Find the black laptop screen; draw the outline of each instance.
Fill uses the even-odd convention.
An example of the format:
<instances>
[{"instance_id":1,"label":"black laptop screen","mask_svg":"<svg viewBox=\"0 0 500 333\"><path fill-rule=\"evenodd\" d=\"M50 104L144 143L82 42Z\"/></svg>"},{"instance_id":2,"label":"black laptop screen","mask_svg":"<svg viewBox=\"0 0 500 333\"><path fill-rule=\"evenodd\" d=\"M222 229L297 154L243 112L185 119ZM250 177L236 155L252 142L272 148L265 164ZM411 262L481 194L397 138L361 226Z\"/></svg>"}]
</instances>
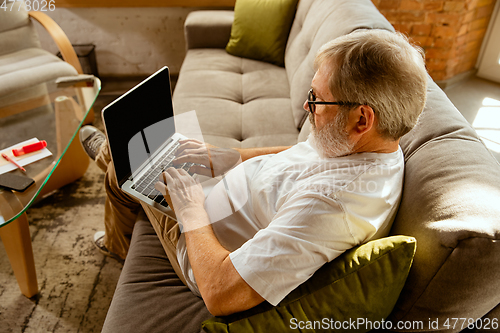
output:
<instances>
[{"instance_id":1,"label":"black laptop screen","mask_svg":"<svg viewBox=\"0 0 500 333\"><path fill-rule=\"evenodd\" d=\"M113 102L104 109L102 115L107 133L108 141L118 181L120 185L134 172L137 167L141 164L175 132L169 73L168 68L164 67L160 70Z\"/></svg>"}]
</instances>

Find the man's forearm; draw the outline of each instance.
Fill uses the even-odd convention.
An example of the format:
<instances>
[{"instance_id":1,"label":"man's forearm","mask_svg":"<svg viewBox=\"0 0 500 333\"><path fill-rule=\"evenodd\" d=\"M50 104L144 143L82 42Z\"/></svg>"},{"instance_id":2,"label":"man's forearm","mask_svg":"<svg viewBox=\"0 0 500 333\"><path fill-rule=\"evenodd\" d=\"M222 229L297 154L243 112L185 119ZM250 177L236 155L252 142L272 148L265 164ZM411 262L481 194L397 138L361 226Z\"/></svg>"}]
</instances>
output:
<instances>
[{"instance_id":1,"label":"man's forearm","mask_svg":"<svg viewBox=\"0 0 500 333\"><path fill-rule=\"evenodd\" d=\"M275 154L285 150L291 147L292 146L277 146L275 147L268 147L246 148L232 148L234 149L240 153L242 161L258 156L270 154Z\"/></svg>"},{"instance_id":2,"label":"man's forearm","mask_svg":"<svg viewBox=\"0 0 500 333\"><path fill-rule=\"evenodd\" d=\"M200 183L195 180L183 169L168 168L162 175L163 181L155 184L155 188L161 192L170 206L174 209L178 220L182 224L185 237L188 256L197 285L208 309L214 315L226 315L248 309L264 301L264 300L240 275L229 258L230 252L221 245L213 231L209 217L204 207L204 194Z\"/></svg>"},{"instance_id":3,"label":"man's forearm","mask_svg":"<svg viewBox=\"0 0 500 333\"><path fill-rule=\"evenodd\" d=\"M230 252L222 247L215 235L209 221L208 215L204 209L201 207L196 209L192 209L188 211L181 217L184 221L185 225L189 225L189 231L185 233L186 244L190 263L199 289L209 311L214 315L225 315L249 309L265 300L253 290L241 277L234 267L229 257Z\"/></svg>"}]
</instances>

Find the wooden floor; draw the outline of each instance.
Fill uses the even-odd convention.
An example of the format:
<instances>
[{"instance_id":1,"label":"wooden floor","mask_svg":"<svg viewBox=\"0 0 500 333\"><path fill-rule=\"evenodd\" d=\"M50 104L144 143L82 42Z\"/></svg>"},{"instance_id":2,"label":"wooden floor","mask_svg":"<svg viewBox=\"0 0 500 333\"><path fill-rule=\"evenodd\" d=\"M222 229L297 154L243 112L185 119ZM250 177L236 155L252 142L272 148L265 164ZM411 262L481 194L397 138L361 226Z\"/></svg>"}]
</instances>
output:
<instances>
[{"instance_id":1,"label":"wooden floor","mask_svg":"<svg viewBox=\"0 0 500 333\"><path fill-rule=\"evenodd\" d=\"M102 183L104 175L92 162L90 168L82 179L60 190L50 197L38 203L28 211L40 292L36 298L28 299L21 295L3 247L0 245L0 333L16 332L100 332L122 267L118 262L102 255L93 247L92 237L95 232L103 229L103 215L105 195ZM482 80L474 80L446 91L459 109L464 111L466 118L472 122L473 116L485 97L500 99L495 93L500 91L500 85ZM99 109L114 99L121 88L113 86L110 93L104 90L95 109L98 128L101 127Z\"/></svg>"},{"instance_id":2,"label":"wooden floor","mask_svg":"<svg viewBox=\"0 0 500 333\"><path fill-rule=\"evenodd\" d=\"M445 93L455 105L469 123L471 123L478 133L495 158L500 162L500 83L497 83L476 77L471 78L445 89Z\"/></svg>"}]
</instances>

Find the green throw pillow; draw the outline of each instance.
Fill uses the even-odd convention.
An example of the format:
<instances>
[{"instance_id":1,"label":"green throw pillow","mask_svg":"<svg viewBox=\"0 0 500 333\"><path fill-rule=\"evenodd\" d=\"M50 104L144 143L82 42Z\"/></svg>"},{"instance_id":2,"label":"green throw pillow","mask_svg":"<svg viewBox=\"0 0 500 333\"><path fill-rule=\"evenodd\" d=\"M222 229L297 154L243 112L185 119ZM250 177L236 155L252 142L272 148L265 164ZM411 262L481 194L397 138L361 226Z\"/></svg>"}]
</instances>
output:
<instances>
[{"instance_id":1,"label":"green throw pillow","mask_svg":"<svg viewBox=\"0 0 500 333\"><path fill-rule=\"evenodd\" d=\"M237 56L269 62L280 66L284 66L284 56L286 44L295 13L298 0L237 0L235 4L234 15L234 21L232 27L230 40L226 47L226 51L230 54Z\"/></svg>"},{"instance_id":2,"label":"green throw pillow","mask_svg":"<svg viewBox=\"0 0 500 333\"><path fill-rule=\"evenodd\" d=\"M406 281L416 249L416 241L414 237L400 236L391 236L366 243L350 250L321 268L308 280L293 291L275 307L265 302L249 310L224 317L216 317L202 323L202 327L207 332L243 332L247 333L288 332L349 331L366 332L383 324L382 320L390 314Z\"/></svg>"}]
</instances>

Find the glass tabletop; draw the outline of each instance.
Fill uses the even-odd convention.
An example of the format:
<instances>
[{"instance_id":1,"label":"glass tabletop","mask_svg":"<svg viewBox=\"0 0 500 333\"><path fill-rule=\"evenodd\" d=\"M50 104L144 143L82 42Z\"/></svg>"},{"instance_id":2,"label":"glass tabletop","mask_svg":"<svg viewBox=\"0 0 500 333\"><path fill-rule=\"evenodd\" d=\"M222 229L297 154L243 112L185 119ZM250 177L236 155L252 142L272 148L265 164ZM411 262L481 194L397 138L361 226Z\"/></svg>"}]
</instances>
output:
<instances>
[{"instance_id":1,"label":"glass tabletop","mask_svg":"<svg viewBox=\"0 0 500 333\"><path fill-rule=\"evenodd\" d=\"M0 227L7 225L25 212L41 192L73 141L78 140L77 133L92 107L100 91L101 85L99 78L94 78L92 83L79 83L73 86L59 86L53 80L21 90L13 91L7 95L0 97L0 151L6 154L19 164L25 168L25 172L16 167L0 155L0 170L7 174L25 176L34 179L35 183L22 192L7 189L0 186ZM13 155L12 148L17 148L38 140L45 140L47 144L46 149L37 151L17 157ZM38 159L28 164L29 160ZM16 169L7 172L11 167Z\"/></svg>"}]
</instances>

